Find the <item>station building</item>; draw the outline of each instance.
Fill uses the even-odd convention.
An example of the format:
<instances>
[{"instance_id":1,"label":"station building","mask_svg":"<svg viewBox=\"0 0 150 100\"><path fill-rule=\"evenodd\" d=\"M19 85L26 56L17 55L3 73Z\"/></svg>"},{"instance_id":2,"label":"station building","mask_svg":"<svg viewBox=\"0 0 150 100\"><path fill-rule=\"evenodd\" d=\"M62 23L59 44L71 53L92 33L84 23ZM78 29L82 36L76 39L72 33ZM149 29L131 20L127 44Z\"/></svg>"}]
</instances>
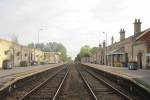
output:
<instances>
[{"instance_id":1,"label":"station building","mask_svg":"<svg viewBox=\"0 0 150 100\"><path fill-rule=\"evenodd\" d=\"M13 61L13 66L20 66L20 62L23 61L27 61L28 65L31 65L32 60L33 61L37 61L39 62L44 61L48 61L50 63L58 63L59 61L59 56L57 56L61 54L58 52L59 53L55 52L50 52L48 53L52 55L50 59L46 59L45 56L46 58L45 54L46 56L47 52L39 51L36 49L31 48L17 44L1 39L0 40L0 68L2 68L3 61L6 59L10 59L11 61L12 63ZM50 60L53 59L55 60Z\"/></svg>"},{"instance_id":2,"label":"station building","mask_svg":"<svg viewBox=\"0 0 150 100\"><path fill-rule=\"evenodd\" d=\"M107 65L114 66L114 62L126 62L128 65L128 62L133 60L138 62L138 65L140 69L145 69L150 67L150 58L149 60L150 52L150 43L149 45L150 39L150 28L147 29L143 31L141 31L141 24L140 19L135 19L134 26L134 35L131 36L127 38L125 38L125 30L123 29L121 29L119 33L120 33L120 41L116 43L114 43L114 39L112 35L111 41L111 45L106 47L106 43L104 40L102 44L99 44L99 50L97 52L93 53L91 57L87 58L88 57L84 57L80 60L83 62L89 62L103 64ZM103 48L102 46L103 43Z\"/></svg>"},{"instance_id":3,"label":"station building","mask_svg":"<svg viewBox=\"0 0 150 100\"><path fill-rule=\"evenodd\" d=\"M61 53L57 52L44 52L44 57L46 62L47 61L50 63L58 63L59 61L59 55L61 55Z\"/></svg>"}]
</instances>

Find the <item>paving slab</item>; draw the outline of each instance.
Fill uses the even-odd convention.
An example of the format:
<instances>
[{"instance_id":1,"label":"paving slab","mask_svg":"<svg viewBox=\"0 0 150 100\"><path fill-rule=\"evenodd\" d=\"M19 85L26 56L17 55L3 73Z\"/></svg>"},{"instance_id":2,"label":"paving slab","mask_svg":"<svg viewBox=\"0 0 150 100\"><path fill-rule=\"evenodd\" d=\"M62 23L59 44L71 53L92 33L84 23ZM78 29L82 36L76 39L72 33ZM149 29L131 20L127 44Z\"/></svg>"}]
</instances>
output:
<instances>
[{"instance_id":1,"label":"paving slab","mask_svg":"<svg viewBox=\"0 0 150 100\"><path fill-rule=\"evenodd\" d=\"M109 69L107 70L114 73L120 74L120 76L128 77L129 78L134 80L140 84L144 86L149 90L150 90L150 70L140 69L134 70L130 70L126 67L117 67L105 65L94 64L88 63L81 63L84 64L91 66L89 65L94 66L96 66L96 68L99 68L103 70L107 69L105 70Z\"/></svg>"}]
</instances>

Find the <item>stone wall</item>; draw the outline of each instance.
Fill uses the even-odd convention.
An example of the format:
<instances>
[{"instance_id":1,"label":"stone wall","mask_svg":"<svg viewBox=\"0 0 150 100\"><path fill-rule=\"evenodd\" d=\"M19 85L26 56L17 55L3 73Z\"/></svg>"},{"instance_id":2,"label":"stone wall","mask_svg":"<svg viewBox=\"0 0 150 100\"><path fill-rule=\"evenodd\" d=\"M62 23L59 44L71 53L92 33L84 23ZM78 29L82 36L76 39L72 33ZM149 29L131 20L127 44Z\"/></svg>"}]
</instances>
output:
<instances>
[{"instance_id":1,"label":"stone wall","mask_svg":"<svg viewBox=\"0 0 150 100\"><path fill-rule=\"evenodd\" d=\"M128 38L113 44L109 46L107 46L107 53L109 53L109 52L118 48L124 47L124 54L120 54L120 59L119 59L121 63L122 61L125 62L126 60L126 53L128 56L128 62L132 60L137 61L138 61L138 64L140 64L140 54L141 56L142 68L146 68L146 55L147 49L146 49L147 47L146 42L136 41L134 36L132 36ZM102 48L97 51L97 52L92 54L92 57L89 57L91 63L92 62L96 61L98 63L103 62L103 58L104 59L104 63L106 66L106 47L104 48ZM111 54L110 59L107 54L107 64L112 66L113 64L112 60L113 58ZM114 55L114 62L117 62L118 56L116 55ZM102 60L101 58L102 56Z\"/></svg>"},{"instance_id":2,"label":"stone wall","mask_svg":"<svg viewBox=\"0 0 150 100\"><path fill-rule=\"evenodd\" d=\"M27 61L29 64L30 66L31 62L31 53L34 53L34 58L35 58L34 60L38 61L39 58L39 62L43 60L44 60L44 52L40 51L39 52L38 54L38 50L32 48L28 48L28 47L17 44L1 39L0 40L0 68L2 68L3 60L7 59L11 59L12 61L12 58L14 58L14 62L13 60L14 66L20 66L20 62L23 61ZM11 58L11 55L12 51L14 55L13 55L14 57ZM8 54L3 53L6 51L9 50ZM17 55L18 52L21 52L20 55ZM39 57L36 56L39 55ZM24 55L26 54L27 56Z\"/></svg>"}]
</instances>

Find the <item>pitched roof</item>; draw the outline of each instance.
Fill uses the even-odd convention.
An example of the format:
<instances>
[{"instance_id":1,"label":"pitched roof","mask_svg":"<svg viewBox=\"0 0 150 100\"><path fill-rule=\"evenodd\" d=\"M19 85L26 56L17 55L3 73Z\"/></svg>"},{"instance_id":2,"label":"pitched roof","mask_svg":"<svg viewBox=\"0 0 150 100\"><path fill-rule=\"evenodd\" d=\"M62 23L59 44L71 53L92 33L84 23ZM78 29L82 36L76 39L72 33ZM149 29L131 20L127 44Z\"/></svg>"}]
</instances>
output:
<instances>
[{"instance_id":1,"label":"pitched roof","mask_svg":"<svg viewBox=\"0 0 150 100\"><path fill-rule=\"evenodd\" d=\"M144 35L150 31L150 28L147 29L141 32L134 35L136 37L136 41L137 40Z\"/></svg>"}]
</instances>

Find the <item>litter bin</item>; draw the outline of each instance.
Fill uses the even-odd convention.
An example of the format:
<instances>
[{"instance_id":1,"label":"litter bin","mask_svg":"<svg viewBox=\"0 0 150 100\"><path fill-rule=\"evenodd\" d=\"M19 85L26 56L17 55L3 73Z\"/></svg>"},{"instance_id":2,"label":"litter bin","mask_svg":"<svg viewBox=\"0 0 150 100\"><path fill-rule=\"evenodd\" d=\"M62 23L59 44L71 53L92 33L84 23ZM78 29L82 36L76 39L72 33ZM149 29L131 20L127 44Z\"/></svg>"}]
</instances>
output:
<instances>
[{"instance_id":1,"label":"litter bin","mask_svg":"<svg viewBox=\"0 0 150 100\"><path fill-rule=\"evenodd\" d=\"M3 62L3 67L1 68L6 69L12 69L13 67L13 63L11 62Z\"/></svg>"},{"instance_id":2,"label":"litter bin","mask_svg":"<svg viewBox=\"0 0 150 100\"><path fill-rule=\"evenodd\" d=\"M137 70L138 68L138 64L136 63L128 63L128 69L131 70Z\"/></svg>"}]
</instances>

